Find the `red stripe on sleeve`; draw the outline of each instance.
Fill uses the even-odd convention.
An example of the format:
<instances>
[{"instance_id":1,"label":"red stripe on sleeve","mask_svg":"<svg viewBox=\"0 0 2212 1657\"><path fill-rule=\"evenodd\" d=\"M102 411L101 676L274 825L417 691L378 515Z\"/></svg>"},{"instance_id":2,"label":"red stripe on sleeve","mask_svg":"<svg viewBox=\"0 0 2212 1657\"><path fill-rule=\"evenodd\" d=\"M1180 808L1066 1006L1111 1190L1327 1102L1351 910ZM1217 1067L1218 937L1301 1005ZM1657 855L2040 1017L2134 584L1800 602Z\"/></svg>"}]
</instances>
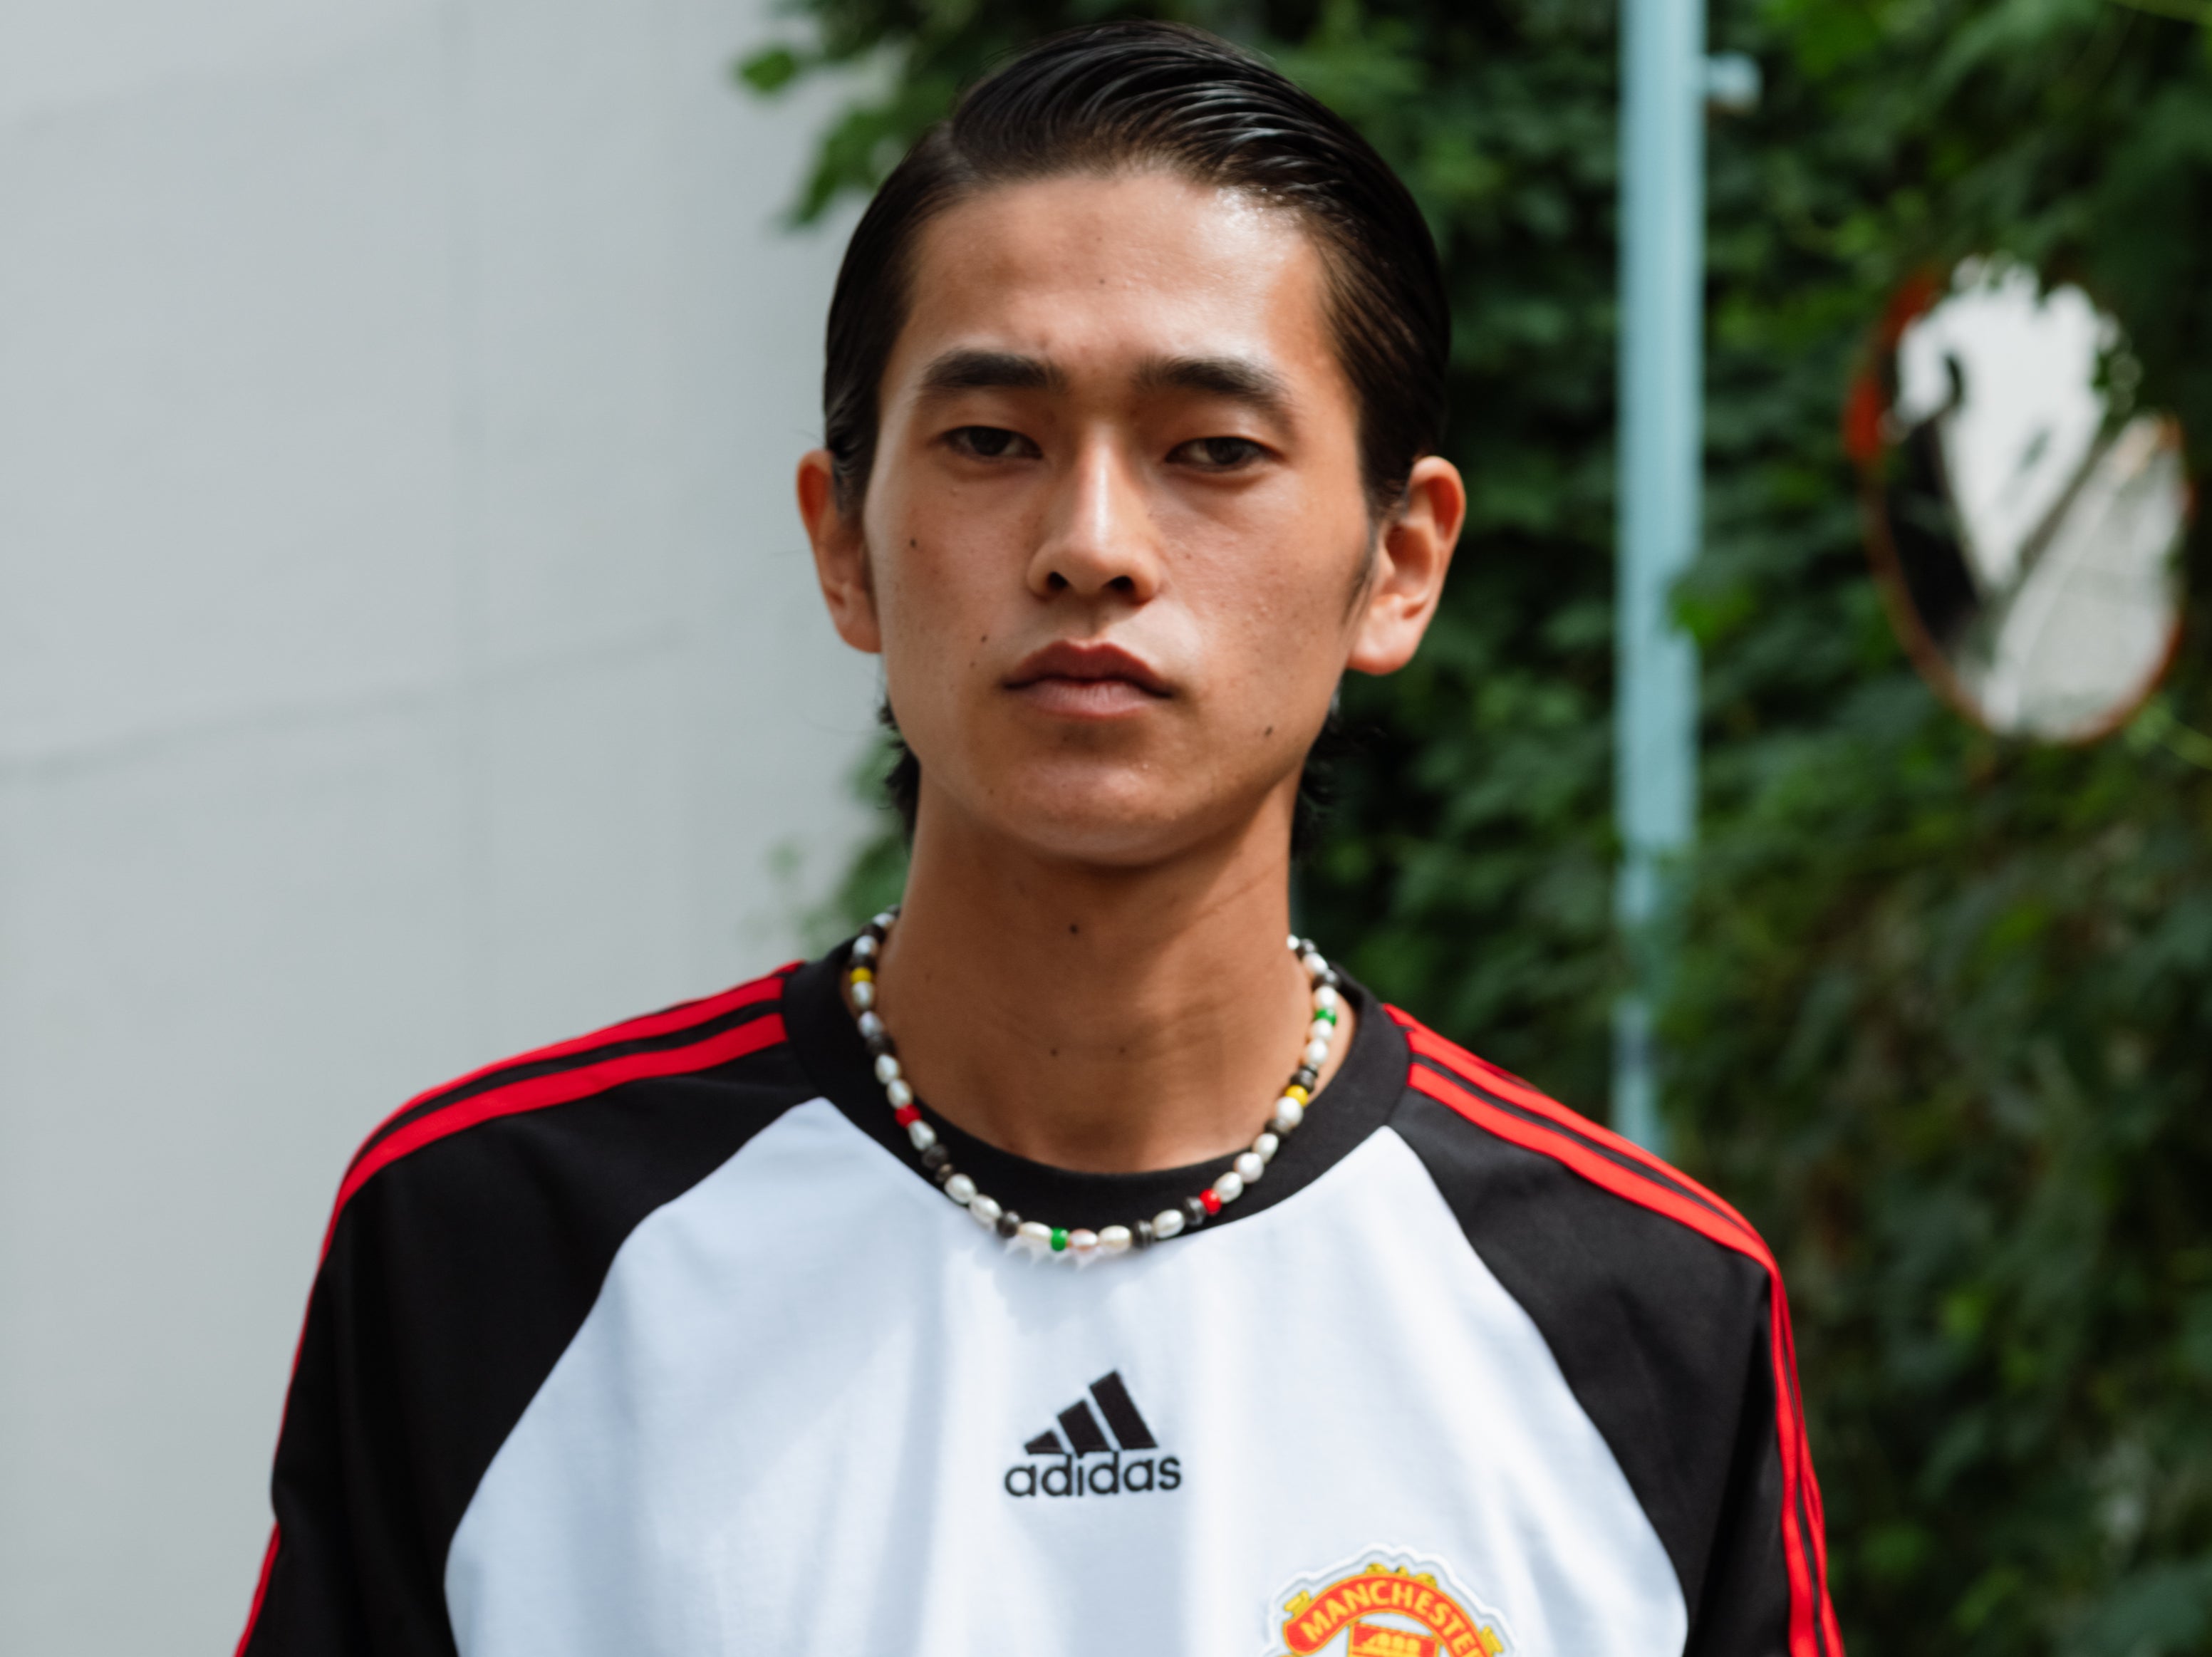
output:
<instances>
[{"instance_id":1,"label":"red stripe on sleeve","mask_svg":"<svg viewBox=\"0 0 2212 1657\"><path fill-rule=\"evenodd\" d=\"M588 1096L628 1082L682 1074L710 1068L781 1043L787 1037L781 1014L770 1014L687 1046L626 1055L495 1088L421 1118L372 1144L352 1165L341 1186L323 1245L325 1254L340 1214L353 1194L384 1167L440 1138L495 1118L542 1108Z\"/></svg>"},{"instance_id":2,"label":"red stripe on sleeve","mask_svg":"<svg viewBox=\"0 0 2212 1657\"><path fill-rule=\"evenodd\" d=\"M598 1047L675 1032L706 1023L744 1006L780 998L785 978L803 962L793 962L772 974L712 996L684 1003L581 1036L498 1060L418 1094L392 1112L372 1132L357 1157L367 1155L380 1132L421 1106L497 1072L586 1052Z\"/></svg>"},{"instance_id":3,"label":"red stripe on sleeve","mask_svg":"<svg viewBox=\"0 0 2212 1657\"><path fill-rule=\"evenodd\" d=\"M1687 1187L1755 1236L1755 1231L1743 1217L1722 1198L1684 1175L1644 1148L1565 1107L1512 1074L1452 1043L1395 1008L1388 1008L1390 1016L1402 1026L1413 1051L1453 1070L1476 1086L1521 1107L1536 1112Z\"/></svg>"},{"instance_id":4,"label":"red stripe on sleeve","mask_svg":"<svg viewBox=\"0 0 2212 1657\"><path fill-rule=\"evenodd\" d=\"M1559 1128L1518 1116L1460 1087L1445 1077L1417 1064L1410 1069L1409 1085L1501 1138L1547 1156L1611 1193L1675 1220L1717 1243L1756 1260L1770 1275L1770 1327L1779 1457L1783 1472L1782 1520L1784 1558L1790 1585L1790 1652L1792 1657L1841 1657L1842 1646L1826 1586L1826 1558L1820 1499L1807 1446L1797 1393L1794 1347L1782 1274L1763 1241L1748 1225L1709 1211L1670 1188L1599 1154ZM1799 1514L1801 1495L1812 1533L1808 1538ZM1638 1159L1663 1168L1666 1165L1646 1156ZM1420 1027L1408 1023L1408 1037Z\"/></svg>"},{"instance_id":5,"label":"red stripe on sleeve","mask_svg":"<svg viewBox=\"0 0 2212 1657\"><path fill-rule=\"evenodd\" d=\"M277 1527L272 1527L246 1624L236 1649L236 1657L244 1657L255 1630L267 1593L280 1542L281 1532Z\"/></svg>"}]
</instances>

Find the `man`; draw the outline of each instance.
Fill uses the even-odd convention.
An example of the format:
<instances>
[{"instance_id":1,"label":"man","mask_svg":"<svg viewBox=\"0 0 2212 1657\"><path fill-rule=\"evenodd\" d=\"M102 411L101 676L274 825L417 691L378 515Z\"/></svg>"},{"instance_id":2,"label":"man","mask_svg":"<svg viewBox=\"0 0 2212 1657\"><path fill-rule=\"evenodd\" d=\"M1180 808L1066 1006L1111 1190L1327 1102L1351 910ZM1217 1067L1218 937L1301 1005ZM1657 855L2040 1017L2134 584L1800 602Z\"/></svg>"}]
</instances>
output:
<instances>
[{"instance_id":1,"label":"man","mask_svg":"<svg viewBox=\"0 0 2212 1657\"><path fill-rule=\"evenodd\" d=\"M1286 877L1303 767L1344 671L1390 672L1410 659L1434 610L1463 513L1462 480L1438 454L1449 324L1434 248L1403 186L1343 124L1261 64L1194 32L1120 25L1053 40L981 83L890 177L853 237L830 317L825 446L800 462L798 496L837 631L883 660L914 853L904 904L826 959L484 1071L412 1102L374 1134L345 1176L313 1298L275 1470L277 1527L244 1653L690 1654L753 1653L1755 1654L1838 1654L1780 1284L1762 1243L1720 1199L1370 998L1289 932Z\"/></svg>"}]
</instances>

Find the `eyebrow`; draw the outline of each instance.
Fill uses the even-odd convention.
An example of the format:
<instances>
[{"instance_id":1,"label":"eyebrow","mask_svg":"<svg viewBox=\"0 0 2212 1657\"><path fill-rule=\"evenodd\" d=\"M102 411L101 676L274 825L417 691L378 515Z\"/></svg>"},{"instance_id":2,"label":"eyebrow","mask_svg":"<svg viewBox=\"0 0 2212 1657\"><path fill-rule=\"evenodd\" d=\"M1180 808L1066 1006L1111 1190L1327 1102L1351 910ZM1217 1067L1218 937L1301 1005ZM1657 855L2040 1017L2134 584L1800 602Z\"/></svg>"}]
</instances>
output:
<instances>
[{"instance_id":1,"label":"eyebrow","mask_svg":"<svg viewBox=\"0 0 2212 1657\"><path fill-rule=\"evenodd\" d=\"M1279 420L1288 419L1292 399L1287 383L1273 370L1250 359L1228 356L1179 356L1149 359L1139 367L1136 379L1139 391L1176 390L1208 395L1245 404L1263 416Z\"/></svg>"},{"instance_id":2,"label":"eyebrow","mask_svg":"<svg viewBox=\"0 0 2212 1657\"><path fill-rule=\"evenodd\" d=\"M1066 375L1058 366L1043 360L1015 353L961 348L944 354L929 363L921 379L921 393L928 397L969 391L995 389L1060 391L1066 389Z\"/></svg>"},{"instance_id":3,"label":"eyebrow","mask_svg":"<svg viewBox=\"0 0 2212 1657\"><path fill-rule=\"evenodd\" d=\"M1233 356L1161 356L1146 359L1138 369L1134 382L1139 391L1180 391L1220 398L1247 405L1265 416L1287 420L1292 399L1286 381L1272 369L1250 359ZM1018 353L975 349L955 349L932 361L923 371L919 389L925 398L993 389L1064 391L1069 384L1065 369L1049 361Z\"/></svg>"}]
</instances>

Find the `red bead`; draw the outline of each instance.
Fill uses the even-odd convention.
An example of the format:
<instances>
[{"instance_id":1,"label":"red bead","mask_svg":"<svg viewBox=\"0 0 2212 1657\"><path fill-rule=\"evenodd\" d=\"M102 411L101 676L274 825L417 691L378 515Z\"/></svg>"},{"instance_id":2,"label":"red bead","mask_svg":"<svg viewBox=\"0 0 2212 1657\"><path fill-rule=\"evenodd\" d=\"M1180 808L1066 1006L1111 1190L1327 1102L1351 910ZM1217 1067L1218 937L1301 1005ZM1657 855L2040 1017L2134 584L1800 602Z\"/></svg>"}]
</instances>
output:
<instances>
[{"instance_id":1,"label":"red bead","mask_svg":"<svg viewBox=\"0 0 2212 1657\"><path fill-rule=\"evenodd\" d=\"M1212 1189L1209 1188L1200 1194L1200 1201L1210 1216L1218 1214L1222 1206L1221 1199Z\"/></svg>"},{"instance_id":2,"label":"red bead","mask_svg":"<svg viewBox=\"0 0 2212 1657\"><path fill-rule=\"evenodd\" d=\"M895 1111L895 1119L902 1126L909 1126L921 1119L921 1112L917 1107L911 1104L897 1108Z\"/></svg>"}]
</instances>

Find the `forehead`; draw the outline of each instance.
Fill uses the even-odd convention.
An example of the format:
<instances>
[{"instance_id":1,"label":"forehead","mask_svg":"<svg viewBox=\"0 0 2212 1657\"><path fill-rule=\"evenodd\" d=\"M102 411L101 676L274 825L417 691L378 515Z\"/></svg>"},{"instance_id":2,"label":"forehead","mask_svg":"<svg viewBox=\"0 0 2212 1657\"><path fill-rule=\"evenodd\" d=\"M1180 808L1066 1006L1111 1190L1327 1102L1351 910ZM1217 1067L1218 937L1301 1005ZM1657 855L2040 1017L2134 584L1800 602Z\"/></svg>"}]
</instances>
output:
<instances>
[{"instance_id":1,"label":"forehead","mask_svg":"<svg viewBox=\"0 0 2212 1657\"><path fill-rule=\"evenodd\" d=\"M1073 373L1109 372L1139 357L1243 355L1267 363L1292 385L1309 376L1337 377L1325 315L1326 269L1312 239L1292 214L1237 192L1150 173L1106 177L1073 174L993 187L951 208L925 226L915 246L908 315L887 371L889 387L946 349L978 348L1048 357Z\"/></svg>"}]
</instances>

